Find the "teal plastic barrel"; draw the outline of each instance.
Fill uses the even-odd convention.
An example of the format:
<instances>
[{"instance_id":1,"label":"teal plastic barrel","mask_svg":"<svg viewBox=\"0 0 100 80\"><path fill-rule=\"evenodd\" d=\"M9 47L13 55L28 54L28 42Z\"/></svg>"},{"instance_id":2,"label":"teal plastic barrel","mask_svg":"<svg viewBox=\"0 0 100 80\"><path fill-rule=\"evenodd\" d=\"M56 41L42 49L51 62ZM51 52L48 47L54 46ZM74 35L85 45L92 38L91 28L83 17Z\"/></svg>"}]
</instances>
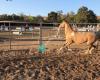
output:
<instances>
[{"instance_id":1,"label":"teal plastic barrel","mask_svg":"<svg viewBox=\"0 0 100 80\"><path fill-rule=\"evenodd\" d=\"M41 43L38 48L39 53L44 53L46 50L45 45L42 43Z\"/></svg>"}]
</instances>

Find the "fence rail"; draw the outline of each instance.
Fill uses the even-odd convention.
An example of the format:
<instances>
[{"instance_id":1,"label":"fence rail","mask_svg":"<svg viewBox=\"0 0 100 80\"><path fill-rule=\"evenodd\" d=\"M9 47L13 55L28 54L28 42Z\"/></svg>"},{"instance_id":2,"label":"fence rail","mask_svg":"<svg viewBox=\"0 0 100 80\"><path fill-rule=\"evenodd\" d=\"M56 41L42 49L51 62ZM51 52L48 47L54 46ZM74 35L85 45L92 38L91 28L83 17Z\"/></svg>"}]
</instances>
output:
<instances>
[{"instance_id":1,"label":"fence rail","mask_svg":"<svg viewBox=\"0 0 100 80\"><path fill-rule=\"evenodd\" d=\"M44 26L47 25L46 23L41 24L41 25L37 27L35 26L28 26L28 28L25 27L27 26L11 26L9 22L9 26L5 27L7 26L3 27L1 24L0 29L0 46L2 50L2 46L5 50L5 47L9 47L7 48L10 49L14 47L15 46L26 46L39 45L39 44L41 40L44 41L65 41L64 35L64 31L62 29L61 34L62 38L60 39L61 38L57 39L57 38L53 36L56 36L57 30L58 27L57 27L59 23L48 23L53 25L51 26ZM96 31L100 30L100 23L80 23L76 24L74 23L70 23L75 30L82 31ZM46 25L42 25L44 24L45 24ZM9 29L6 29L7 28Z\"/></svg>"}]
</instances>

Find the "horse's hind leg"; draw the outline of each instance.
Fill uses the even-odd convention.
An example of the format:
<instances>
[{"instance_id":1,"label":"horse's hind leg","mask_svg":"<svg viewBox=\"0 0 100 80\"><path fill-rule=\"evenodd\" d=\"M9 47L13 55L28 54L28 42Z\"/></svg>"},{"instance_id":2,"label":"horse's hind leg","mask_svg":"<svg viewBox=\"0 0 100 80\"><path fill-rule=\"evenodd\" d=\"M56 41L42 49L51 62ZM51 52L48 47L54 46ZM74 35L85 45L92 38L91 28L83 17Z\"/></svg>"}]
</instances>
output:
<instances>
[{"instance_id":1,"label":"horse's hind leg","mask_svg":"<svg viewBox=\"0 0 100 80\"><path fill-rule=\"evenodd\" d=\"M89 51L90 54L92 54L92 51L97 47L94 45L93 44Z\"/></svg>"},{"instance_id":2,"label":"horse's hind leg","mask_svg":"<svg viewBox=\"0 0 100 80\"><path fill-rule=\"evenodd\" d=\"M90 52L91 47L92 49L92 45L88 45L88 49L85 53L85 54L89 54Z\"/></svg>"},{"instance_id":3,"label":"horse's hind leg","mask_svg":"<svg viewBox=\"0 0 100 80\"><path fill-rule=\"evenodd\" d=\"M96 48L97 51L98 49L99 43L98 39L95 43L96 45L95 49Z\"/></svg>"},{"instance_id":4,"label":"horse's hind leg","mask_svg":"<svg viewBox=\"0 0 100 80\"><path fill-rule=\"evenodd\" d=\"M92 51L96 46L92 44L90 44L86 53L86 54L90 53L88 54L92 54Z\"/></svg>"}]
</instances>

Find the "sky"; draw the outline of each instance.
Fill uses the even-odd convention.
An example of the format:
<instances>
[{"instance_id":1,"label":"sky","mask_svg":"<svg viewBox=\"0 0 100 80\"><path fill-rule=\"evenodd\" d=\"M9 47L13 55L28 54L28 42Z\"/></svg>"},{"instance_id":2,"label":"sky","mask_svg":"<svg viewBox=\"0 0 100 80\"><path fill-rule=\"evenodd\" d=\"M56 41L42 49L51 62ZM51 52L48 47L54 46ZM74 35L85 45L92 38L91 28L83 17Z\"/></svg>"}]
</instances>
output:
<instances>
[{"instance_id":1,"label":"sky","mask_svg":"<svg viewBox=\"0 0 100 80\"><path fill-rule=\"evenodd\" d=\"M93 10L96 15L100 16L100 0L14 0L8 1L4 0L0 0L0 14L14 14L12 13L17 14L22 14L22 13L26 15L38 16L39 15L43 16L47 16L49 12L50 13L51 11L55 11L56 12L62 10L63 12L63 14L67 14L67 12L71 12L72 11L76 13L77 13L78 9L83 6L87 7L88 9Z\"/></svg>"}]
</instances>

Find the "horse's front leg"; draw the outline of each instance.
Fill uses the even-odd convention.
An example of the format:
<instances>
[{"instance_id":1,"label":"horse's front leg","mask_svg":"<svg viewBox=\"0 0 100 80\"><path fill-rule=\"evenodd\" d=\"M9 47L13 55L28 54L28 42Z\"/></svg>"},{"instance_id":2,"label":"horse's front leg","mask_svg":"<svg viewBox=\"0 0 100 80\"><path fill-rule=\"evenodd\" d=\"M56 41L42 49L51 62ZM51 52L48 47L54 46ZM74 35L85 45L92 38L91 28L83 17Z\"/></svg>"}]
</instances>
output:
<instances>
[{"instance_id":1,"label":"horse's front leg","mask_svg":"<svg viewBox=\"0 0 100 80\"><path fill-rule=\"evenodd\" d=\"M72 43L72 41L71 41L67 43L66 46L66 47L68 51L72 51L72 48L71 50L70 46Z\"/></svg>"},{"instance_id":2,"label":"horse's front leg","mask_svg":"<svg viewBox=\"0 0 100 80\"><path fill-rule=\"evenodd\" d=\"M60 51L64 48L68 48L67 43L66 43L58 50Z\"/></svg>"},{"instance_id":3,"label":"horse's front leg","mask_svg":"<svg viewBox=\"0 0 100 80\"><path fill-rule=\"evenodd\" d=\"M73 51L70 49L70 46L73 42L72 38L68 38L70 39L66 39L66 46L69 51Z\"/></svg>"},{"instance_id":4,"label":"horse's front leg","mask_svg":"<svg viewBox=\"0 0 100 80\"><path fill-rule=\"evenodd\" d=\"M65 48L66 48L66 49L71 51L70 46L72 43L72 41L67 42L66 40L66 43L58 50L60 51Z\"/></svg>"}]
</instances>

